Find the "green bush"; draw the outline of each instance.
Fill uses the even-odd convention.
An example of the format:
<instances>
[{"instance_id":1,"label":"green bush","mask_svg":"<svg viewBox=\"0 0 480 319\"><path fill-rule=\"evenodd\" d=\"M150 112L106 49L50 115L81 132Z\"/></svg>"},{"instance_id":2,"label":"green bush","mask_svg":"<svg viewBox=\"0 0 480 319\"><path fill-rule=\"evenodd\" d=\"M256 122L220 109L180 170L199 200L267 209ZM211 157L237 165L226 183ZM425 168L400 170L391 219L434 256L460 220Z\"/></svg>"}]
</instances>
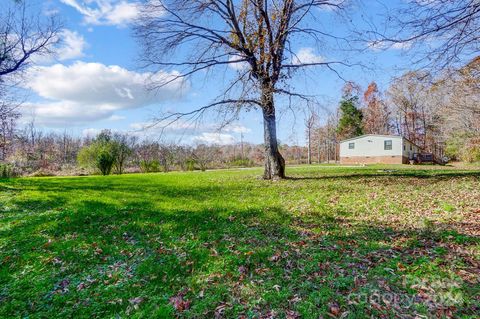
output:
<instances>
[{"instance_id":1,"label":"green bush","mask_svg":"<svg viewBox=\"0 0 480 319\"><path fill-rule=\"evenodd\" d=\"M465 148L465 143L469 136L464 135L466 134L460 133L456 133L451 137L447 140L445 150L445 155L452 159L457 160L462 160L462 153L464 146Z\"/></svg>"},{"instance_id":2,"label":"green bush","mask_svg":"<svg viewBox=\"0 0 480 319\"><path fill-rule=\"evenodd\" d=\"M143 173L160 172L161 170L160 166L160 162L157 160L143 160L141 161L140 162L140 169Z\"/></svg>"},{"instance_id":3,"label":"green bush","mask_svg":"<svg viewBox=\"0 0 480 319\"><path fill-rule=\"evenodd\" d=\"M111 140L107 132L103 132L98 135L95 141L91 144L82 148L79 153L77 158L78 164L82 167L94 169L99 172L103 175L109 175L111 172L116 160L116 151L115 142Z\"/></svg>"},{"instance_id":4,"label":"green bush","mask_svg":"<svg viewBox=\"0 0 480 319\"><path fill-rule=\"evenodd\" d=\"M473 139L469 139L462 152L462 160L463 160L470 163L479 162L480 162L480 138L471 138Z\"/></svg>"},{"instance_id":5,"label":"green bush","mask_svg":"<svg viewBox=\"0 0 480 319\"><path fill-rule=\"evenodd\" d=\"M113 154L107 149L101 149L99 153L96 156L95 162L98 169L104 176L110 174L112 170L112 168L115 162L115 158Z\"/></svg>"},{"instance_id":6,"label":"green bush","mask_svg":"<svg viewBox=\"0 0 480 319\"><path fill-rule=\"evenodd\" d=\"M94 169L105 175L109 175L113 169L116 174L122 174L126 164L133 151L130 146L133 141L127 137L129 136L116 133L114 134L109 130L103 130L95 139L92 144L86 146L81 149L78 155L77 160L81 167Z\"/></svg>"},{"instance_id":7,"label":"green bush","mask_svg":"<svg viewBox=\"0 0 480 319\"><path fill-rule=\"evenodd\" d=\"M476 162L480 162L480 138L464 133L458 133L451 137L447 142L445 152L447 156L453 159L460 160L471 163Z\"/></svg>"},{"instance_id":8,"label":"green bush","mask_svg":"<svg viewBox=\"0 0 480 319\"><path fill-rule=\"evenodd\" d=\"M244 159L238 158L230 162L230 166L235 167L250 167L254 166L254 162L253 161L249 159Z\"/></svg>"},{"instance_id":9,"label":"green bush","mask_svg":"<svg viewBox=\"0 0 480 319\"><path fill-rule=\"evenodd\" d=\"M4 164L0 163L0 178L11 178L16 177L19 175L14 165L8 164Z\"/></svg>"},{"instance_id":10,"label":"green bush","mask_svg":"<svg viewBox=\"0 0 480 319\"><path fill-rule=\"evenodd\" d=\"M40 169L38 170L28 176L35 177L47 177L56 176L54 175L56 174L51 171L43 169Z\"/></svg>"},{"instance_id":11,"label":"green bush","mask_svg":"<svg viewBox=\"0 0 480 319\"><path fill-rule=\"evenodd\" d=\"M188 159L186 162L186 170L189 171L194 171L195 169L195 167L196 161L192 159Z\"/></svg>"}]
</instances>

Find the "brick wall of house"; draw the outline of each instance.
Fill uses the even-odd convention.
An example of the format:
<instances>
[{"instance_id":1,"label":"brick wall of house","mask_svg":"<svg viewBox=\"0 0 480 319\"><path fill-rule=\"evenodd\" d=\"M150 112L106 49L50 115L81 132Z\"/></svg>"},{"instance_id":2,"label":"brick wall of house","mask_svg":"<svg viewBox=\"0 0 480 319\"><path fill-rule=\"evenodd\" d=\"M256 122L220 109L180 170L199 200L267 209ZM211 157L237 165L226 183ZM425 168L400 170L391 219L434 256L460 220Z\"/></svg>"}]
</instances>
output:
<instances>
[{"instance_id":1,"label":"brick wall of house","mask_svg":"<svg viewBox=\"0 0 480 319\"><path fill-rule=\"evenodd\" d=\"M340 157L340 164L401 164L405 164L409 163L408 158L401 156L357 156L353 157Z\"/></svg>"}]
</instances>

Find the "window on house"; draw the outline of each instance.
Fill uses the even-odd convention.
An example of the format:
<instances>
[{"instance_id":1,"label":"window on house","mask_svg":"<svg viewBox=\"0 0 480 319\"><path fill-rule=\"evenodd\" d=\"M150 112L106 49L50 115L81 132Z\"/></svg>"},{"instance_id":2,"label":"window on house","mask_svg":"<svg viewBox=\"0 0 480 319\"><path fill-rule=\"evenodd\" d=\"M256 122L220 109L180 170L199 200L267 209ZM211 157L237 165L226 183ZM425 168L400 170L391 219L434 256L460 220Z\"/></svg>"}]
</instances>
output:
<instances>
[{"instance_id":1,"label":"window on house","mask_svg":"<svg viewBox=\"0 0 480 319\"><path fill-rule=\"evenodd\" d=\"M403 145L403 150L406 151L406 147L407 146Z\"/></svg>"},{"instance_id":2,"label":"window on house","mask_svg":"<svg viewBox=\"0 0 480 319\"><path fill-rule=\"evenodd\" d=\"M413 149L411 144L410 147L410 151L414 150Z\"/></svg>"},{"instance_id":3,"label":"window on house","mask_svg":"<svg viewBox=\"0 0 480 319\"><path fill-rule=\"evenodd\" d=\"M385 140L384 143L384 150L392 150L392 140Z\"/></svg>"},{"instance_id":4,"label":"window on house","mask_svg":"<svg viewBox=\"0 0 480 319\"><path fill-rule=\"evenodd\" d=\"M354 149L355 147L355 143L349 143L349 149Z\"/></svg>"}]
</instances>

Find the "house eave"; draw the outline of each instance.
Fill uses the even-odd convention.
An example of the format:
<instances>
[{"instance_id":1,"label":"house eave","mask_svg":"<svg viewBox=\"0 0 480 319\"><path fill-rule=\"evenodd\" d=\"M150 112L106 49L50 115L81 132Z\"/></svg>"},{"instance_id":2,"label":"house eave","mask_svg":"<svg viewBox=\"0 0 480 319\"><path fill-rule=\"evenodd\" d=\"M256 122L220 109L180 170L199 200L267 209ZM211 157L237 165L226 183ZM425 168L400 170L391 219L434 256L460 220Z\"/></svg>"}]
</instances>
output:
<instances>
[{"instance_id":1,"label":"house eave","mask_svg":"<svg viewBox=\"0 0 480 319\"><path fill-rule=\"evenodd\" d=\"M362 138L371 136L372 137L377 137L392 138L396 138L396 139L400 138L407 141L417 147L421 150L422 150L422 148L408 139L402 136L398 135L392 135L374 134L366 134L364 135L363 135L347 139L340 141L340 144L346 142L353 141Z\"/></svg>"},{"instance_id":2,"label":"house eave","mask_svg":"<svg viewBox=\"0 0 480 319\"><path fill-rule=\"evenodd\" d=\"M395 138L402 138L402 136L394 135L390 135L372 134L367 134L363 135L347 139L340 141L340 143L356 140L362 138L371 136L374 137L378 137Z\"/></svg>"}]
</instances>

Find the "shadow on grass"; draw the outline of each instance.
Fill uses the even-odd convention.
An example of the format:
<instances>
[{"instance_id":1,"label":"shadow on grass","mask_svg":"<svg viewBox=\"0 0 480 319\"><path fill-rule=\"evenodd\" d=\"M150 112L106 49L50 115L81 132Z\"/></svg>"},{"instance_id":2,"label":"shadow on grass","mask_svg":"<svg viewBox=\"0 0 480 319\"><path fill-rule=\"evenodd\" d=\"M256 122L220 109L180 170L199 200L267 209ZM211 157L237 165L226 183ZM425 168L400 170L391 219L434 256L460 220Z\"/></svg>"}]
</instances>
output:
<instances>
[{"instance_id":1,"label":"shadow on grass","mask_svg":"<svg viewBox=\"0 0 480 319\"><path fill-rule=\"evenodd\" d=\"M0 231L2 249L0 255L0 316L79 317L109 317L115 314L145 316L213 317L222 305L222 317L237 317L241 315L266 316L273 310L280 312L295 311L307 318L328 314L330 303L336 302L343 311L349 311L356 318L375 316L413 315L418 311L430 312L450 308L458 314L474 314L479 307L473 302L478 291L475 281L455 275L456 290L462 293L465 302L450 307L438 301L418 299L419 290L410 287L418 277L426 284L438 278L452 279L448 269L461 269L469 274L476 265L464 252L464 247L480 243L478 238L459 234L449 230L402 230L379 224L355 224L346 217L338 218L327 214L320 218L308 218L308 222L293 216L281 207L269 206L258 209L239 209L231 206L208 208L204 207L160 209L149 201L132 200L124 204L115 204L94 200L84 200L70 206L67 195L53 198L14 201L19 214L23 214L19 221ZM407 309L389 308L385 305L373 306L368 303L350 304L349 299L352 291L372 293L379 290L393 292L401 296L411 296L415 304ZM219 190L215 186L187 191L177 188L161 191L173 197L189 198L202 190L207 197ZM170 304L170 298L177 296L192 303L180 315Z\"/></svg>"},{"instance_id":2,"label":"shadow on grass","mask_svg":"<svg viewBox=\"0 0 480 319\"><path fill-rule=\"evenodd\" d=\"M480 171L463 171L459 172L453 170L449 172L437 172L430 170L392 170L392 172L381 172L384 170L373 170L370 172L346 173L346 174L339 173L320 175L322 176L290 176L285 179L294 181L311 180L323 180L346 179L373 178L377 179L394 177L407 178L416 178L439 181L442 180L467 177L480 177Z\"/></svg>"},{"instance_id":3,"label":"shadow on grass","mask_svg":"<svg viewBox=\"0 0 480 319\"><path fill-rule=\"evenodd\" d=\"M18 180L16 187L24 191L36 191L57 196L66 196L71 198L71 194L77 192L80 194L91 193L98 197L102 197L104 192L113 192L124 193L125 195L156 196L167 198L172 200L177 199L192 200L200 202L216 198L220 199L224 199L224 194L225 187L219 184L202 186L182 185L171 186L166 182L156 181L153 183L149 180L144 182L135 180L122 180L112 181L108 179L103 180L87 178L77 178L65 180L60 179L56 180L47 179L27 180ZM241 193L245 190L242 185L234 186L229 185L228 191Z\"/></svg>"}]
</instances>

